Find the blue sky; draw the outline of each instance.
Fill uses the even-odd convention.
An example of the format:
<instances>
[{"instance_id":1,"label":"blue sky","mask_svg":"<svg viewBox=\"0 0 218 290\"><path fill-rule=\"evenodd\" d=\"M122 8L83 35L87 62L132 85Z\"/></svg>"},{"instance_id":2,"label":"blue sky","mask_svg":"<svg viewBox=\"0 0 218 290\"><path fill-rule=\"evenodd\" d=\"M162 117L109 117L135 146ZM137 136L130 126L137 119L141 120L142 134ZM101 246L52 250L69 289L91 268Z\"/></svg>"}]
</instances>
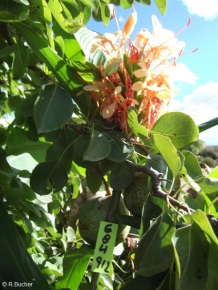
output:
<instances>
[{"instance_id":1,"label":"blue sky","mask_svg":"<svg viewBox=\"0 0 218 290\"><path fill-rule=\"evenodd\" d=\"M178 59L176 72L174 75L174 81L175 85L178 89L178 93L176 97L172 99L170 106L170 111L180 111L189 114L195 121L198 124L202 123L218 116L218 29L218 0L168 0L167 12L162 16L153 2L151 6L145 6L138 3L134 6L137 12L138 20L132 36L143 28L145 28L152 32L151 15L156 15L164 28L171 30L176 33L187 24L190 16L191 22L190 26L177 36L178 39L185 42L185 54ZM200 139L205 141L207 145L218 145L218 125L212 129L206 131L200 134ZM93 21L89 22L88 27L100 33L111 32L117 31L115 20L112 20L108 26L104 27L102 23ZM119 23L121 29L131 13L131 9L124 10L116 6L116 13ZM191 52L198 47L197 52Z\"/></svg>"}]
</instances>

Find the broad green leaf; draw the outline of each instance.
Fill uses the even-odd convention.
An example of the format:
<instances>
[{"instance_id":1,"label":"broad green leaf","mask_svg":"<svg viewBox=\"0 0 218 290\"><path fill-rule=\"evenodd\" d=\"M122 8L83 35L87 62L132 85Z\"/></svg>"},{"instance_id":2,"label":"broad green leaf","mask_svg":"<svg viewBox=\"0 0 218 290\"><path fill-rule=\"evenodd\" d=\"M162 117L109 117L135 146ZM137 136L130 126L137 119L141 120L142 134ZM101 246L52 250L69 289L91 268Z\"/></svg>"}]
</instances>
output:
<instances>
[{"instance_id":1,"label":"broad green leaf","mask_svg":"<svg viewBox=\"0 0 218 290\"><path fill-rule=\"evenodd\" d=\"M106 66L104 73L105 76L109 76L115 72L119 67L121 63L121 59L115 59L114 61Z\"/></svg>"},{"instance_id":2,"label":"broad green leaf","mask_svg":"<svg viewBox=\"0 0 218 290\"><path fill-rule=\"evenodd\" d=\"M138 123L138 120L136 112L132 109L128 111L128 118L127 120L128 124L132 131L134 135L139 136L142 140L143 142L143 139L148 137L148 132L145 126L142 125Z\"/></svg>"},{"instance_id":3,"label":"broad green leaf","mask_svg":"<svg viewBox=\"0 0 218 290\"><path fill-rule=\"evenodd\" d=\"M78 13L78 9L77 6L73 5L70 5L71 13L64 4L65 3L58 1L60 0L49 0L48 5L48 7L56 20L59 24L63 30L69 33L73 33L77 31L82 25L80 21L73 18L72 14L76 12L77 13ZM71 3L67 1L68 3L73 4L74 1L71 1Z\"/></svg>"},{"instance_id":4,"label":"broad green leaf","mask_svg":"<svg viewBox=\"0 0 218 290\"><path fill-rule=\"evenodd\" d=\"M104 26L107 26L109 24L111 17L111 11L109 6L107 5L109 4L100 3L100 6L101 16Z\"/></svg>"},{"instance_id":5,"label":"broad green leaf","mask_svg":"<svg viewBox=\"0 0 218 290\"><path fill-rule=\"evenodd\" d=\"M95 81L100 81L102 76L99 70L96 66L91 63L87 62L83 63L75 61L75 62L72 63L72 65L77 72L80 77L87 83L91 83Z\"/></svg>"},{"instance_id":6,"label":"broad green leaf","mask_svg":"<svg viewBox=\"0 0 218 290\"><path fill-rule=\"evenodd\" d=\"M179 112L172 112L162 115L157 121L152 129L152 134L155 133L162 134L170 138L174 146L178 149L182 148L197 140L198 136L198 128L197 126L189 115Z\"/></svg>"},{"instance_id":7,"label":"broad green leaf","mask_svg":"<svg viewBox=\"0 0 218 290\"><path fill-rule=\"evenodd\" d=\"M53 29L58 36L55 39L56 43L59 45L60 49L62 44L62 50L60 55L65 55L66 60L70 62L77 61L84 61L84 55L78 42L72 34L67 33L59 28L58 24L57 23L55 27L55 24ZM61 41L61 45L60 43Z\"/></svg>"},{"instance_id":8,"label":"broad green leaf","mask_svg":"<svg viewBox=\"0 0 218 290\"><path fill-rule=\"evenodd\" d=\"M106 157L110 160L116 162L122 162L128 158L131 157L134 152L134 148L132 144L128 138L122 133L115 131L111 131L107 133L108 140L109 138L111 142L111 151L109 155Z\"/></svg>"},{"instance_id":9,"label":"broad green leaf","mask_svg":"<svg viewBox=\"0 0 218 290\"><path fill-rule=\"evenodd\" d=\"M37 193L41 195L50 193L52 187L57 191L61 190L66 184L68 179L68 176L66 170L60 162L44 162L39 164L38 164L33 171L31 176L30 183L32 189Z\"/></svg>"},{"instance_id":10,"label":"broad green leaf","mask_svg":"<svg viewBox=\"0 0 218 290\"><path fill-rule=\"evenodd\" d=\"M208 175L208 177L217 178L218 178L218 166L213 169L212 170Z\"/></svg>"},{"instance_id":11,"label":"broad green leaf","mask_svg":"<svg viewBox=\"0 0 218 290\"><path fill-rule=\"evenodd\" d=\"M37 55L48 67L52 71L54 75L63 87L71 94L72 98L76 103L79 107L83 114L92 118L92 116L96 111L96 103L91 100L89 94L88 96L84 95L82 96L76 92L72 93L74 89L82 88L82 83L79 76L77 74L76 70L75 70L64 62L49 46L45 39L39 35L36 31L26 25L18 24L18 22L15 26L18 31L24 38L33 50Z\"/></svg>"},{"instance_id":12,"label":"broad green leaf","mask_svg":"<svg viewBox=\"0 0 218 290\"><path fill-rule=\"evenodd\" d=\"M89 188L92 193L96 193L99 189L102 183L103 178L100 173L97 169L96 167L88 167L86 170L86 175L87 183Z\"/></svg>"},{"instance_id":13,"label":"broad green leaf","mask_svg":"<svg viewBox=\"0 0 218 290\"><path fill-rule=\"evenodd\" d=\"M164 273L162 273L151 277L147 277L139 275L132 279L128 282L121 288L119 289L124 290L131 290L135 289L140 290L151 290L158 289L157 287L160 285L166 274Z\"/></svg>"},{"instance_id":14,"label":"broad green leaf","mask_svg":"<svg viewBox=\"0 0 218 290\"><path fill-rule=\"evenodd\" d=\"M192 215L192 217L194 221L204 233L206 235L209 246L208 265L208 270L209 274L208 283L214 282L212 283L218 283L218 240L210 223L206 215L203 211L199 210L196 210Z\"/></svg>"},{"instance_id":15,"label":"broad green leaf","mask_svg":"<svg viewBox=\"0 0 218 290\"><path fill-rule=\"evenodd\" d=\"M15 283L15 282L22 283L24 282L29 283L31 289L38 290L38 289L45 290L51 290L45 278L32 259L27 251L19 234L7 212L5 207L0 200L0 229L1 227L0 236L1 243L0 252L1 259L0 266L1 269L0 274L0 279L1 283L4 281ZM8 261L4 263L3 261Z\"/></svg>"},{"instance_id":16,"label":"broad green leaf","mask_svg":"<svg viewBox=\"0 0 218 290\"><path fill-rule=\"evenodd\" d=\"M141 227L140 236L144 235L146 233L150 226L150 221L154 219L156 219L162 214L163 210L163 209L166 205L166 201L163 200L159 198L152 196L154 195L149 194L144 206L142 214L142 223Z\"/></svg>"},{"instance_id":17,"label":"broad green leaf","mask_svg":"<svg viewBox=\"0 0 218 290\"><path fill-rule=\"evenodd\" d=\"M86 151L85 150L83 159L89 161L99 161L107 157L109 154L111 150L111 146L110 141L106 136L105 134L96 130L93 130L93 132L91 134L90 142L88 147Z\"/></svg>"},{"instance_id":18,"label":"broad green leaf","mask_svg":"<svg viewBox=\"0 0 218 290\"><path fill-rule=\"evenodd\" d=\"M46 162L56 162L59 166L63 166L66 172L69 172L72 166L73 153L73 149L74 141L75 143L78 137L79 139L79 134L72 129L71 129L66 126L59 132L59 135L57 139L53 141L53 144L48 148L46 156Z\"/></svg>"},{"instance_id":19,"label":"broad green leaf","mask_svg":"<svg viewBox=\"0 0 218 290\"><path fill-rule=\"evenodd\" d=\"M188 151L184 150L182 153L184 157L185 158L183 167L182 168L180 173L182 178L184 179L191 188L197 192L201 191L200 190L200 188L198 184L197 185L197 180L198 178L203 176L197 157L192 153ZM200 202L202 201L200 196L197 196L199 197L195 200ZM187 197L190 202L192 202L193 198L189 199L191 198Z\"/></svg>"},{"instance_id":20,"label":"broad green leaf","mask_svg":"<svg viewBox=\"0 0 218 290\"><path fill-rule=\"evenodd\" d=\"M23 153L16 156L10 155L11 156L7 157L7 160L10 165L10 166L14 168L23 171L21 170L26 170L30 172L32 172L35 167L38 163L35 159L33 159L31 155L27 153Z\"/></svg>"},{"instance_id":21,"label":"broad green leaf","mask_svg":"<svg viewBox=\"0 0 218 290\"><path fill-rule=\"evenodd\" d=\"M78 165L82 167L88 168L87 167L92 163L89 161L85 161L83 157L84 157L84 153L87 149L90 143L90 135L81 135L75 142L73 146L73 161Z\"/></svg>"},{"instance_id":22,"label":"broad green leaf","mask_svg":"<svg viewBox=\"0 0 218 290\"><path fill-rule=\"evenodd\" d=\"M47 149L49 148L50 144L46 142L38 141L36 142L31 140L28 135L28 132L20 128L13 128L10 134L5 148L7 156L24 154L25 153L29 153L36 161L41 162L45 160L45 157Z\"/></svg>"},{"instance_id":23,"label":"broad green leaf","mask_svg":"<svg viewBox=\"0 0 218 290\"><path fill-rule=\"evenodd\" d=\"M128 186L131 182L134 176L135 172L135 170L131 167L124 163L120 163L122 164L118 164L118 166L111 171L110 178L110 184L112 188L119 191L121 190L121 191Z\"/></svg>"},{"instance_id":24,"label":"broad green leaf","mask_svg":"<svg viewBox=\"0 0 218 290\"><path fill-rule=\"evenodd\" d=\"M206 194L216 194L217 196L218 190L218 178L206 177L201 177L197 179L196 182L200 187Z\"/></svg>"},{"instance_id":25,"label":"broad green leaf","mask_svg":"<svg viewBox=\"0 0 218 290\"><path fill-rule=\"evenodd\" d=\"M188 175L193 179L195 179L199 177L203 176L201 168L197 158L192 152L183 150L182 153L185 158L184 165L186 169Z\"/></svg>"},{"instance_id":26,"label":"broad green leaf","mask_svg":"<svg viewBox=\"0 0 218 290\"><path fill-rule=\"evenodd\" d=\"M76 76L76 72L63 61L48 45L44 38L38 35L36 31L26 25L22 25L22 23L17 24L13 26L15 26L18 31L24 38L33 50L38 56L48 67L65 88L69 91L82 86L81 82L79 80ZM75 101L79 103L81 101L80 98L75 95L73 97Z\"/></svg>"},{"instance_id":27,"label":"broad green leaf","mask_svg":"<svg viewBox=\"0 0 218 290\"><path fill-rule=\"evenodd\" d=\"M218 125L218 117L215 118L210 120L206 122L199 125L198 124L199 132L202 132L211 128Z\"/></svg>"},{"instance_id":28,"label":"broad green leaf","mask_svg":"<svg viewBox=\"0 0 218 290\"><path fill-rule=\"evenodd\" d=\"M192 214L193 221L206 233L210 240L212 240L214 244L216 244L218 247L218 240L214 233L212 228L205 213L200 210L198 210L193 213ZM217 262L218 264L218 259ZM218 256L218 253L217 254Z\"/></svg>"},{"instance_id":29,"label":"broad green leaf","mask_svg":"<svg viewBox=\"0 0 218 290\"><path fill-rule=\"evenodd\" d=\"M154 0L159 10L162 15L165 14L167 7L167 0Z\"/></svg>"},{"instance_id":30,"label":"broad green leaf","mask_svg":"<svg viewBox=\"0 0 218 290\"><path fill-rule=\"evenodd\" d=\"M62 127L66 122L70 120L73 112L73 105L70 94L62 88L54 85L49 85L44 88L41 93L39 98L36 101L34 110L35 120L38 132L41 133L53 131Z\"/></svg>"},{"instance_id":31,"label":"broad green leaf","mask_svg":"<svg viewBox=\"0 0 218 290\"><path fill-rule=\"evenodd\" d=\"M1 0L0 3L0 21L11 22L17 22L25 20L28 17L29 13L29 6L27 5L22 5L26 3L21 3L21 0L19 3L15 2L13 2L10 0Z\"/></svg>"},{"instance_id":32,"label":"broad green leaf","mask_svg":"<svg viewBox=\"0 0 218 290\"><path fill-rule=\"evenodd\" d=\"M28 48L20 42L18 42L15 49L13 62L12 67L13 78L15 79L19 79L23 76L26 71L26 69L28 62L29 55L28 50Z\"/></svg>"},{"instance_id":33,"label":"broad green leaf","mask_svg":"<svg viewBox=\"0 0 218 290\"><path fill-rule=\"evenodd\" d=\"M7 46L1 49L0 52L0 58L4 58L14 52L15 52L16 48L16 44L12 44L14 45Z\"/></svg>"},{"instance_id":34,"label":"broad green leaf","mask_svg":"<svg viewBox=\"0 0 218 290\"><path fill-rule=\"evenodd\" d=\"M139 0L139 2L146 5L150 5L151 4L151 0Z\"/></svg>"},{"instance_id":35,"label":"broad green leaf","mask_svg":"<svg viewBox=\"0 0 218 290\"><path fill-rule=\"evenodd\" d=\"M161 154L165 160L171 171L174 177L179 173L181 166L181 162L179 157L177 153L177 151L172 142L169 138L163 135L155 134L154 133L153 137L155 145L158 150Z\"/></svg>"},{"instance_id":36,"label":"broad green leaf","mask_svg":"<svg viewBox=\"0 0 218 290\"><path fill-rule=\"evenodd\" d=\"M139 244L135 254L135 264L138 270L137 273L139 275L150 277L169 269L173 261L174 256L174 252L173 245L171 239L175 231L173 222L167 214L163 214L150 222L150 228L145 233L142 237Z\"/></svg>"},{"instance_id":37,"label":"broad green leaf","mask_svg":"<svg viewBox=\"0 0 218 290\"><path fill-rule=\"evenodd\" d=\"M135 0L120 0L120 4L123 9L128 9L129 8L133 5L134 1Z\"/></svg>"},{"instance_id":38,"label":"broad green leaf","mask_svg":"<svg viewBox=\"0 0 218 290\"><path fill-rule=\"evenodd\" d=\"M46 34L48 38L49 44L50 45L53 50L54 48L54 26L53 28L54 22L56 20L52 19L52 15L50 10L48 7L47 1L45 0L41 0L40 6L38 0L31 0L31 5L33 6L37 6L37 18L40 18L41 21L39 22L44 22L45 24L44 23L46 30ZM50 24L52 23L53 25Z\"/></svg>"},{"instance_id":39,"label":"broad green leaf","mask_svg":"<svg viewBox=\"0 0 218 290\"><path fill-rule=\"evenodd\" d=\"M203 231L199 227L196 223L192 223L192 224L185 227L181 228L176 231L172 240L179 258L181 271L181 276L178 276L176 282L178 290L189 289L196 289L201 290L205 289L206 279L207 281L208 270L207 259L209 251L209 244L207 240Z\"/></svg>"},{"instance_id":40,"label":"broad green leaf","mask_svg":"<svg viewBox=\"0 0 218 290\"><path fill-rule=\"evenodd\" d=\"M30 187L26 184L22 182L20 182L19 186L16 187L14 184L13 186L11 185L6 191L7 201L11 203L16 202L22 200L26 200L30 201L36 198L35 194Z\"/></svg>"},{"instance_id":41,"label":"broad green leaf","mask_svg":"<svg viewBox=\"0 0 218 290\"><path fill-rule=\"evenodd\" d=\"M64 256L63 265L63 278L56 282L56 289L67 289L75 290L79 289L79 286L82 280L84 274L88 265L90 259L93 255L93 251L86 247L82 247L78 249L68 249Z\"/></svg>"}]
</instances>

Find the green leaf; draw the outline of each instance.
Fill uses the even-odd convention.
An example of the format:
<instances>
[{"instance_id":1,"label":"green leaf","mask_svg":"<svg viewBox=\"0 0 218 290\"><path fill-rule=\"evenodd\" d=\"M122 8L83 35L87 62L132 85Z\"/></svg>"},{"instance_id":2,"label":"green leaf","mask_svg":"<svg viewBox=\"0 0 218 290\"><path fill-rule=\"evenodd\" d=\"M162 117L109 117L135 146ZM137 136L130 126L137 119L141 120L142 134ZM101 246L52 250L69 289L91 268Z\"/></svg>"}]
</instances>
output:
<instances>
[{"instance_id":1,"label":"green leaf","mask_svg":"<svg viewBox=\"0 0 218 290\"><path fill-rule=\"evenodd\" d=\"M166 214L162 214L162 215L155 219L150 222L150 227L146 233L142 237L139 244L135 254L135 264L138 269L137 273L144 276L149 277L153 276L166 270L169 269L173 261L174 256L174 252L173 245L171 239L175 231L173 222L170 217Z\"/></svg>"},{"instance_id":2,"label":"green leaf","mask_svg":"<svg viewBox=\"0 0 218 290\"><path fill-rule=\"evenodd\" d=\"M100 6L101 16L104 26L107 26L109 23L111 18L111 14L110 7L109 8L108 4L100 3Z\"/></svg>"},{"instance_id":3,"label":"green leaf","mask_svg":"<svg viewBox=\"0 0 218 290\"><path fill-rule=\"evenodd\" d=\"M91 134L90 142L88 147L84 154L84 155L83 159L89 161L99 161L107 157L109 154L111 150L111 146L110 141L106 136L105 134L96 130L93 130L93 131Z\"/></svg>"},{"instance_id":4,"label":"green leaf","mask_svg":"<svg viewBox=\"0 0 218 290\"><path fill-rule=\"evenodd\" d=\"M7 199L8 202L12 203L15 201L26 200L30 200L28 201L35 199L35 194L30 187L26 184L22 182L19 185L19 187L11 186L7 189L6 193Z\"/></svg>"},{"instance_id":5,"label":"green leaf","mask_svg":"<svg viewBox=\"0 0 218 290\"><path fill-rule=\"evenodd\" d=\"M92 193L96 193L99 189L102 183L103 177L99 174L101 173L96 170L96 167L88 167L86 170L86 176L88 187Z\"/></svg>"},{"instance_id":6,"label":"green leaf","mask_svg":"<svg viewBox=\"0 0 218 290\"><path fill-rule=\"evenodd\" d=\"M65 89L72 94L73 89L77 88L82 86L82 85L78 78L75 70L64 62L49 46L45 39L40 36L37 32L25 25L20 24L16 23L15 27L18 31L24 38L33 50L38 56L48 67L52 71L54 75ZM87 112L87 105L81 97L76 94L73 94L72 98L79 106L81 110L87 114L90 112Z\"/></svg>"},{"instance_id":7,"label":"green leaf","mask_svg":"<svg viewBox=\"0 0 218 290\"><path fill-rule=\"evenodd\" d=\"M29 6L27 5L23 5L23 3L21 4L22 3L11 2L11 0L1 0L0 3L0 21L11 22L17 22L25 20L28 17L29 13Z\"/></svg>"},{"instance_id":8,"label":"green leaf","mask_svg":"<svg viewBox=\"0 0 218 290\"><path fill-rule=\"evenodd\" d=\"M57 281L56 285L57 289L68 288L72 290L76 290L79 289L79 286L81 282L87 267L90 259L93 255L93 251L89 249L86 247L82 247L78 249L70 249L65 253L63 263L63 277L61 280Z\"/></svg>"},{"instance_id":9,"label":"green leaf","mask_svg":"<svg viewBox=\"0 0 218 290\"><path fill-rule=\"evenodd\" d=\"M57 191L61 190L66 184L68 179L68 176L66 170L60 162L45 162L38 164L33 171L31 176L30 183L32 189L37 193L41 195L50 193L51 191L51 186Z\"/></svg>"},{"instance_id":10,"label":"green leaf","mask_svg":"<svg viewBox=\"0 0 218 290\"><path fill-rule=\"evenodd\" d=\"M132 109L130 109L128 113L128 118L127 120L128 124L132 131L135 136L139 136L143 142L143 139L148 137L148 132L145 126L142 125L138 123L138 120L136 112Z\"/></svg>"},{"instance_id":11,"label":"green leaf","mask_svg":"<svg viewBox=\"0 0 218 290\"><path fill-rule=\"evenodd\" d=\"M13 78L15 79L19 79L23 76L26 71L26 69L28 62L29 57L28 48L20 42L18 42L15 49L13 62L12 67Z\"/></svg>"},{"instance_id":12,"label":"green leaf","mask_svg":"<svg viewBox=\"0 0 218 290\"><path fill-rule=\"evenodd\" d=\"M140 4L141 3L145 5L151 5L151 0L139 0ZM137 0L137 1L138 1L138 0Z\"/></svg>"},{"instance_id":13,"label":"green leaf","mask_svg":"<svg viewBox=\"0 0 218 290\"><path fill-rule=\"evenodd\" d=\"M110 184L112 188L119 191L121 190L121 191L128 186L131 182L134 176L135 172L135 170L131 167L124 163L120 163L122 164L118 164L118 166L111 171L110 180Z\"/></svg>"},{"instance_id":14,"label":"green leaf","mask_svg":"<svg viewBox=\"0 0 218 290\"><path fill-rule=\"evenodd\" d=\"M165 14L167 7L167 0L154 0L159 10L162 15Z\"/></svg>"},{"instance_id":15,"label":"green leaf","mask_svg":"<svg viewBox=\"0 0 218 290\"><path fill-rule=\"evenodd\" d=\"M198 128L197 126L189 115L179 112L171 112L165 114L161 116L155 124L153 128L151 133L157 133L162 134L170 138L174 146L178 149L182 148L197 140L198 136Z\"/></svg>"},{"instance_id":16,"label":"green leaf","mask_svg":"<svg viewBox=\"0 0 218 290\"><path fill-rule=\"evenodd\" d=\"M145 203L142 214L142 225L140 237L146 233L150 226L150 220L152 220L158 218L162 213L163 209L162 209L165 205L166 202L165 201L153 196L154 195L149 194Z\"/></svg>"},{"instance_id":17,"label":"green leaf","mask_svg":"<svg viewBox=\"0 0 218 290\"><path fill-rule=\"evenodd\" d=\"M26 249L20 236L11 219L8 215L6 210L1 200L0 202L0 229L1 227L0 236L1 244L0 251L1 261L8 261L5 263L1 263L0 280L1 282L5 281L10 282L14 284L15 282L20 283L30 283L29 286L32 289L36 290L40 289L45 290L51 290L51 289L42 273L41 272L33 261Z\"/></svg>"},{"instance_id":18,"label":"green leaf","mask_svg":"<svg viewBox=\"0 0 218 290\"><path fill-rule=\"evenodd\" d=\"M150 290L159 289L157 288L161 283L164 278L165 274L166 273L162 273L151 277L147 277L139 275L132 279L121 288L119 289L124 290L131 290L135 289L140 290Z\"/></svg>"},{"instance_id":19,"label":"green leaf","mask_svg":"<svg viewBox=\"0 0 218 290\"><path fill-rule=\"evenodd\" d=\"M111 151L109 155L106 157L110 160L116 162L122 162L128 158L131 157L134 152L134 148L132 144L128 138L122 133L115 131L111 131L107 133L107 135L111 142Z\"/></svg>"},{"instance_id":20,"label":"green leaf","mask_svg":"<svg viewBox=\"0 0 218 290\"><path fill-rule=\"evenodd\" d=\"M91 162L89 161L85 161L83 157L84 155L84 153L87 149L90 143L90 135L82 135L74 142L73 147L73 161L80 166L85 167L85 168L89 166L90 166Z\"/></svg>"},{"instance_id":21,"label":"green leaf","mask_svg":"<svg viewBox=\"0 0 218 290\"><path fill-rule=\"evenodd\" d=\"M184 165L186 169L188 175L193 179L195 179L202 176L203 175L202 172L200 165L197 158L192 152L184 150L182 153L185 158Z\"/></svg>"},{"instance_id":22,"label":"green leaf","mask_svg":"<svg viewBox=\"0 0 218 290\"><path fill-rule=\"evenodd\" d=\"M49 143L45 142L38 141L36 142L31 140L28 135L28 132L20 128L13 128L8 138L8 140L5 148L7 156L14 155L19 155L25 153L29 153L36 161L41 162L45 160L45 158L46 152L50 145Z\"/></svg>"},{"instance_id":23,"label":"green leaf","mask_svg":"<svg viewBox=\"0 0 218 290\"><path fill-rule=\"evenodd\" d=\"M207 240L203 231L199 227L196 223L192 223L191 225L178 229L175 234L172 240L179 258L181 273L177 278L177 289L197 289L201 290L205 289L205 286L208 273L208 268L207 261L209 249L209 244Z\"/></svg>"},{"instance_id":24,"label":"green leaf","mask_svg":"<svg viewBox=\"0 0 218 290\"><path fill-rule=\"evenodd\" d=\"M4 58L12 53L16 50L16 44L12 44L14 45L7 46L1 49L0 52L0 58Z\"/></svg>"},{"instance_id":25,"label":"green leaf","mask_svg":"<svg viewBox=\"0 0 218 290\"><path fill-rule=\"evenodd\" d=\"M155 145L165 160L171 171L174 177L179 173L181 166L181 162L176 149L170 139L170 138L163 136L165 135L154 134L153 137Z\"/></svg>"},{"instance_id":26,"label":"green leaf","mask_svg":"<svg viewBox=\"0 0 218 290\"><path fill-rule=\"evenodd\" d=\"M99 70L96 66L91 63L87 62L86 63L78 62L73 62L72 64L74 68L77 72L80 77L87 83L91 83L95 81L100 81L101 79L101 74Z\"/></svg>"},{"instance_id":27,"label":"green leaf","mask_svg":"<svg viewBox=\"0 0 218 290\"><path fill-rule=\"evenodd\" d=\"M34 107L35 120L38 132L41 133L53 131L62 127L66 122L70 120L73 112L73 105L70 94L63 89L63 88L52 85L47 85L42 91L39 98L36 100L35 109Z\"/></svg>"},{"instance_id":28,"label":"green leaf","mask_svg":"<svg viewBox=\"0 0 218 290\"><path fill-rule=\"evenodd\" d=\"M123 9L128 9L129 8L133 5L134 1L135 0L120 0L120 4Z\"/></svg>"},{"instance_id":29,"label":"green leaf","mask_svg":"<svg viewBox=\"0 0 218 290\"><path fill-rule=\"evenodd\" d=\"M182 153L185 159L184 162L184 164L180 173L181 175L191 188L197 192L199 192L200 188L198 184L197 185L197 180L198 178L203 176L197 157L192 153L188 151L184 150ZM200 201L201 197L199 200Z\"/></svg>"},{"instance_id":30,"label":"green leaf","mask_svg":"<svg viewBox=\"0 0 218 290\"><path fill-rule=\"evenodd\" d=\"M206 177L201 177L197 179L196 182L206 194L217 194L218 188L218 178Z\"/></svg>"},{"instance_id":31,"label":"green leaf","mask_svg":"<svg viewBox=\"0 0 218 290\"><path fill-rule=\"evenodd\" d=\"M215 118L210 120L206 122L201 124L198 126L199 130L199 132L202 132L211 128L218 125L218 117Z\"/></svg>"},{"instance_id":32,"label":"green leaf","mask_svg":"<svg viewBox=\"0 0 218 290\"><path fill-rule=\"evenodd\" d=\"M121 63L121 59L115 59L114 61L106 66L104 73L105 76L109 76L115 72L119 67Z\"/></svg>"},{"instance_id":33,"label":"green leaf","mask_svg":"<svg viewBox=\"0 0 218 290\"><path fill-rule=\"evenodd\" d=\"M9 156L7 159L7 160L11 167L12 167L21 171L26 170L30 172L32 172L35 167L38 163L35 159L31 158L33 157L27 153L24 153L17 156Z\"/></svg>"},{"instance_id":34,"label":"green leaf","mask_svg":"<svg viewBox=\"0 0 218 290\"><path fill-rule=\"evenodd\" d=\"M76 13L78 13L78 9L77 6L71 4L73 4L73 1L69 2L68 1L64 1L60 2L59 0L49 0L48 4L48 8L49 8L56 21L58 22L62 29L68 33L75 33L82 25L82 23L78 20L74 19L73 15L71 14ZM67 3L69 7L69 3L70 5L70 11L69 10L66 5L62 2L68 2L68 3Z\"/></svg>"}]
</instances>

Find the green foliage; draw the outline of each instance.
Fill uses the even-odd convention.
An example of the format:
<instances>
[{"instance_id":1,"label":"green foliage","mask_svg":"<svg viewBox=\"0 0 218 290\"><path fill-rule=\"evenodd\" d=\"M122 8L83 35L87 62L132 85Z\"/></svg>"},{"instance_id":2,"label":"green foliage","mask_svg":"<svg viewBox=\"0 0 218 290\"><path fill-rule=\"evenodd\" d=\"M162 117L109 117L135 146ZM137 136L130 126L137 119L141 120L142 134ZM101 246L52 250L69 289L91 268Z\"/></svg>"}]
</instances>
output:
<instances>
[{"instance_id":1,"label":"green foliage","mask_svg":"<svg viewBox=\"0 0 218 290\"><path fill-rule=\"evenodd\" d=\"M218 177L218 167L207 173L202 172L197 156L202 144L197 142L199 132L218 124L216 118L197 127L193 120L186 114L173 112L162 115L150 131L141 123L136 106L126 110L128 127L121 132L116 122L111 123L101 117L99 105L90 95L89 91L83 90L84 85L96 83L111 76L118 71L120 78L126 81L126 77L120 69L120 60L109 63L105 52L99 48L92 50L90 45L95 44L100 35L89 30L84 26L91 17L107 25L113 15L110 4L119 5L125 9L132 7L135 2L130 0L92 1L85 0L75 1L61 0L0 0L0 118L1 122L0 129L0 257L0 282L33 283L32 289L179 289L217 289L218 285L217 195ZM94 249L81 238L77 227L79 209L85 201L99 191L106 191L112 201L106 216L115 219L117 223L131 225L131 232L127 239L117 246L109 274L96 274L91 271ZM146 197L141 218L127 215L115 215L121 192L131 184L136 172L148 168L153 172L147 178L151 192ZM217 158L217 153L214 149L199 152L205 158ZM161 14L166 12L167 1L154 0ZM125 64L131 77L134 77L132 64L125 58ZM139 0L140 4L151 5L151 0ZM104 74L98 67L105 67Z\"/></svg>"}]
</instances>

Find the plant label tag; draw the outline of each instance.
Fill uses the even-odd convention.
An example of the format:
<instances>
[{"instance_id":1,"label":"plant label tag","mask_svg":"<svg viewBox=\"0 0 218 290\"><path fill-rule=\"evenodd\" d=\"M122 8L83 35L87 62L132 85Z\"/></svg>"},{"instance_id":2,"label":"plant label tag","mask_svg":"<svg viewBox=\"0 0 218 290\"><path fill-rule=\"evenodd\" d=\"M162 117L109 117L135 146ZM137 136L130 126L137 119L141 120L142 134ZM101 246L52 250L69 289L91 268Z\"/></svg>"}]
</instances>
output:
<instances>
[{"instance_id":1,"label":"plant label tag","mask_svg":"<svg viewBox=\"0 0 218 290\"><path fill-rule=\"evenodd\" d=\"M113 252L116 240L116 237L118 228L118 224L111 223L109 222L101 221L99 228L97 240L95 248L92 266L92 271L102 273L109 273L110 266L113 258Z\"/></svg>"}]
</instances>

